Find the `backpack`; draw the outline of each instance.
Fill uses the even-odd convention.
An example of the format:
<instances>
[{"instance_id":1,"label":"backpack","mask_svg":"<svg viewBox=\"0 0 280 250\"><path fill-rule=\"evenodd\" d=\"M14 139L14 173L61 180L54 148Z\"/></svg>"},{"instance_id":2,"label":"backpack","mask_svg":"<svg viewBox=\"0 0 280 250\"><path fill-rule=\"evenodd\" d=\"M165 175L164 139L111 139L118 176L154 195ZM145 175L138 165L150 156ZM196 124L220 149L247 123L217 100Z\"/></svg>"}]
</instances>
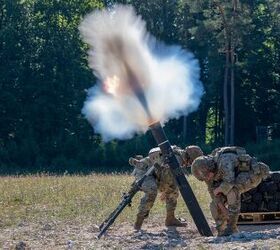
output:
<instances>
[{"instance_id":1,"label":"backpack","mask_svg":"<svg viewBox=\"0 0 280 250\"><path fill-rule=\"evenodd\" d=\"M214 158L215 162L217 162L219 158L222 154L228 153L232 153L237 155L238 157L238 166L236 166L237 173L238 172L245 172L250 171L251 167L251 165L252 157L246 152L245 148L236 146L231 146L227 147L222 147L215 149L211 152L211 154Z\"/></svg>"}]
</instances>

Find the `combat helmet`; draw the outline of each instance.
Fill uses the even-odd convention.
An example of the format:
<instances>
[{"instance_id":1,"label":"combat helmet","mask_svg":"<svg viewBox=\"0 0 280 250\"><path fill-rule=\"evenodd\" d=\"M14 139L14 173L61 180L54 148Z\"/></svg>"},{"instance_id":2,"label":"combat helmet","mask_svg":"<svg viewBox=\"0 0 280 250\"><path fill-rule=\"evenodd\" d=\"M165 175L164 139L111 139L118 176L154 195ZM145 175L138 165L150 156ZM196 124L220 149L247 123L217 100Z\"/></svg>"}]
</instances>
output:
<instances>
[{"instance_id":1,"label":"combat helmet","mask_svg":"<svg viewBox=\"0 0 280 250\"><path fill-rule=\"evenodd\" d=\"M153 163L158 162L156 163L161 164L162 159L162 155L161 151L159 147L155 147L157 148L152 148L149 152L148 154L149 158Z\"/></svg>"},{"instance_id":2,"label":"combat helmet","mask_svg":"<svg viewBox=\"0 0 280 250\"><path fill-rule=\"evenodd\" d=\"M135 155L135 159L140 160L144 158L143 155Z\"/></svg>"},{"instance_id":3,"label":"combat helmet","mask_svg":"<svg viewBox=\"0 0 280 250\"><path fill-rule=\"evenodd\" d=\"M191 167L191 171L192 173L198 180L203 181L206 179L210 171L213 170L213 161L212 157L206 156L200 156L194 160Z\"/></svg>"},{"instance_id":4,"label":"combat helmet","mask_svg":"<svg viewBox=\"0 0 280 250\"><path fill-rule=\"evenodd\" d=\"M184 157L189 164L193 164L192 163L197 157L202 156L203 156L203 152L199 146L194 145L190 145L185 148L185 153Z\"/></svg>"}]
</instances>

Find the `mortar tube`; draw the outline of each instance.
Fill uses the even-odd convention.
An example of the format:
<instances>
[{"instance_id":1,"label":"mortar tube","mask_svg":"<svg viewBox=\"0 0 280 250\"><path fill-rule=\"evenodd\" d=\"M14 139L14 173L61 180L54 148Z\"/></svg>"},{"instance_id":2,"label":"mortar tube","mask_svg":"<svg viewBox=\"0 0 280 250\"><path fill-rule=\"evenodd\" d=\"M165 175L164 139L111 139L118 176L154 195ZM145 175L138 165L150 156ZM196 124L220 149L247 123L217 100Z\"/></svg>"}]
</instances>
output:
<instances>
[{"instance_id":1,"label":"mortar tube","mask_svg":"<svg viewBox=\"0 0 280 250\"><path fill-rule=\"evenodd\" d=\"M149 127L155 140L161 151L164 158L164 162L168 164L170 168L171 172L175 179L180 192L187 207L199 232L203 236L213 236L212 232L202 211L192 190L185 176L175 155L171 147L171 145L165 134L160 122L153 122Z\"/></svg>"}]
</instances>

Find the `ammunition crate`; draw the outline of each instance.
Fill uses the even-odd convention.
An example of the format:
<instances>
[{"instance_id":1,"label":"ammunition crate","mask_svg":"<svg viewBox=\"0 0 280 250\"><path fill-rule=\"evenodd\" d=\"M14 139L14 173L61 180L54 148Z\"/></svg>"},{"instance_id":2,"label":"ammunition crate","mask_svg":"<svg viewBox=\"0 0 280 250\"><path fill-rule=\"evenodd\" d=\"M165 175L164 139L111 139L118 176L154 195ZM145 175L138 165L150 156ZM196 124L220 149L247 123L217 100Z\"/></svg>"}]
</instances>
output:
<instances>
[{"instance_id":1,"label":"ammunition crate","mask_svg":"<svg viewBox=\"0 0 280 250\"><path fill-rule=\"evenodd\" d=\"M280 223L280 172L271 172L269 177L258 185L259 186L241 195L241 209L238 224L255 224L276 223Z\"/></svg>"}]
</instances>

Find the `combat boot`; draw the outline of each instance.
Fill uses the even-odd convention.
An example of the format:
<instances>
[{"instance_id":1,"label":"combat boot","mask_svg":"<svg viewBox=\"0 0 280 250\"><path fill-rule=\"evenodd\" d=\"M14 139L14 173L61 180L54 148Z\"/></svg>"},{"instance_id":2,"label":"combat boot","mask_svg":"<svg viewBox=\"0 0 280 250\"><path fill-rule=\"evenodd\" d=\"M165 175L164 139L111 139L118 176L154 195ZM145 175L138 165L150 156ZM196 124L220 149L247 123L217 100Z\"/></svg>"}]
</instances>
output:
<instances>
[{"instance_id":1,"label":"combat boot","mask_svg":"<svg viewBox=\"0 0 280 250\"><path fill-rule=\"evenodd\" d=\"M222 234L221 236L227 236L231 235L235 233L238 233L239 231L237 226L238 216L230 216L228 222L227 226L225 230Z\"/></svg>"},{"instance_id":2,"label":"combat boot","mask_svg":"<svg viewBox=\"0 0 280 250\"><path fill-rule=\"evenodd\" d=\"M141 229L143 222L145 218L145 217L141 215L137 215L136 220L134 224L134 229L138 231Z\"/></svg>"},{"instance_id":3,"label":"combat boot","mask_svg":"<svg viewBox=\"0 0 280 250\"><path fill-rule=\"evenodd\" d=\"M224 232L219 236L227 236L231 235L235 233L238 233L239 231L237 227L238 226L232 226L228 225Z\"/></svg>"},{"instance_id":4,"label":"combat boot","mask_svg":"<svg viewBox=\"0 0 280 250\"><path fill-rule=\"evenodd\" d=\"M226 221L222 221L219 223L217 223L216 227L218 234L217 235L218 237L223 236L224 232L226 228L226 223L227 225Z\"/></svg>"},{"instance_id":5,"label":"combat boot","mask_svg":"<svg viewBox=\"0 0 280 250\"><path fill-rule=\"evenodd\" d=\"M187 226L186 225L186 223L184 223L177 219L174 214L174 211L168 211L167 214L165 222L166 227L167 226L183 227Z\"/></svg>"}]
</instances>

